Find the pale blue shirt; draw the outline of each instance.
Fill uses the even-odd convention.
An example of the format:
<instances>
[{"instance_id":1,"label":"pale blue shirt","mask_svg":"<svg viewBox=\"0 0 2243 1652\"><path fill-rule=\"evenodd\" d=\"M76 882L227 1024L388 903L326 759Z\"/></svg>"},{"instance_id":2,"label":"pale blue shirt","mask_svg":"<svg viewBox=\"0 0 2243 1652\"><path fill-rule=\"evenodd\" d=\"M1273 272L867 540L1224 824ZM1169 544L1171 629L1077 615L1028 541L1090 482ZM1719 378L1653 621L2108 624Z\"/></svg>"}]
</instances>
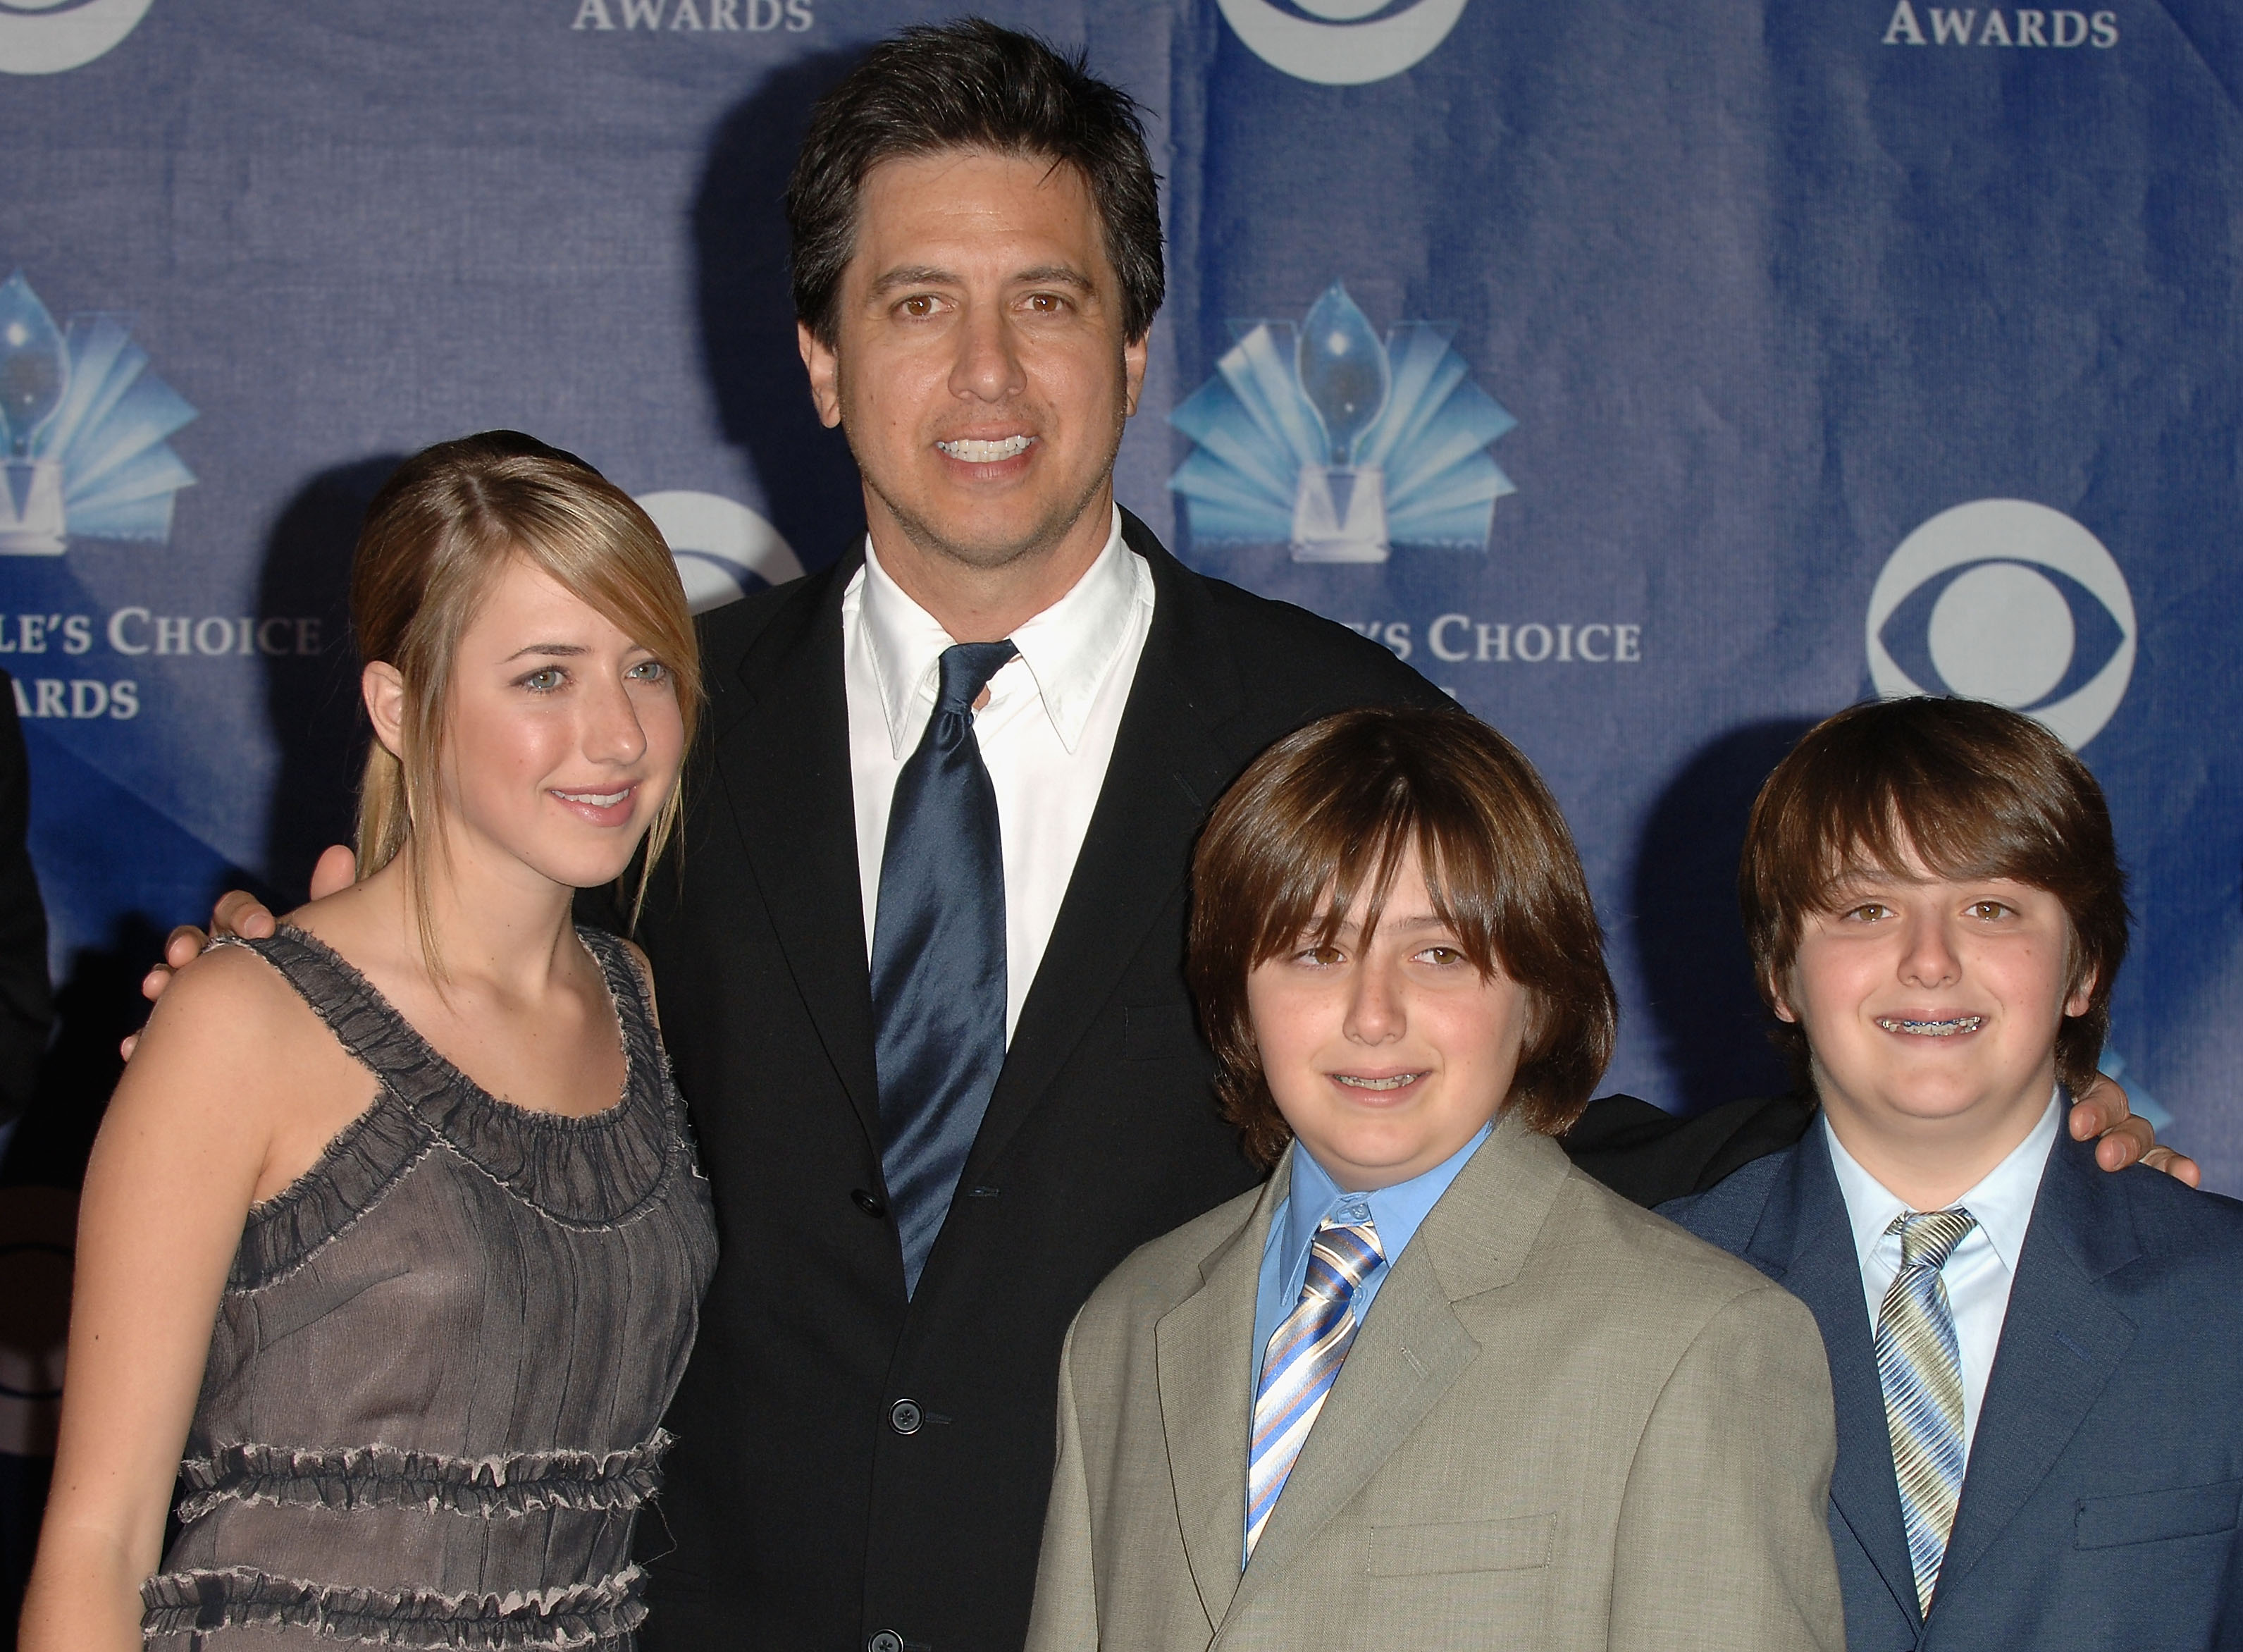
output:
<instances>
[{"instance_id":1,"label":"pale blue shirt","mask_svg":"<svg viewBox=\"0 0 2243 1652\"><path fill-rule=\"evenodd\" d=\"M1953 1316L1962 1366L1966 1461L2004 1320L2007 1301L2043 1174L2065 1112L2060 1088L2031 1131L1985 1178L1952 1203L1977 1218L1977 1224L1956 1249L1941 1271ZM1853 1233L1870 1323L1875 1327L1883 1299L1901 1266L1900 1236L1887 1231L1895 1217L1911 1209L1850 1156L1824 1115L1822 1123Z\"/></svg>"},{"instance_id":2,"label":"pale blue shirt","mask_svg":"<svg viewBox=\"0 0 2243 1652\"><path fill-rule=\"evenodd\" d=\"M1374 1269L1353 1295L1353 1309L1359 1326L1385 1278L1428 1214L1463 1167L1493 1130L1491 1122L1445 1162L1404 1182L1369 1193L1346 1191L1297 1142L1292 1156L1289 1193L1272 1217L1260 1271L1251 1361L1251 1379L1258 1390L1263 1359L1272 1335L1298 1302L1314 1235L1328 1217L1351 1225L1370 1219L1376 1230L1384 1264Z\"/></svg>"},{"instance_id":3,"label":"pale blue shirt","mask_svg":"<svg viewBox=\"0 0 2243 1652\"><path fill-rule=\"evenodd\" d=\"M1376 1231L1384 1263L1374 1268L1353 1294L1351 1307L1360 1327L1385 1277L1454 1177L1493 1131L1491 1121L1446 1161L1404 1182L1368 1193L1344 1190L1297 1140L1293 1150L1288 1196L1272 1217L1260 1270L1250 1364L1250 1384L1258 1391L1263 1358L1273 1334L1299 1301L1314 1236L1328 1217L1351 1226L1369 1220Z\"/></svg>"}]
</instances>

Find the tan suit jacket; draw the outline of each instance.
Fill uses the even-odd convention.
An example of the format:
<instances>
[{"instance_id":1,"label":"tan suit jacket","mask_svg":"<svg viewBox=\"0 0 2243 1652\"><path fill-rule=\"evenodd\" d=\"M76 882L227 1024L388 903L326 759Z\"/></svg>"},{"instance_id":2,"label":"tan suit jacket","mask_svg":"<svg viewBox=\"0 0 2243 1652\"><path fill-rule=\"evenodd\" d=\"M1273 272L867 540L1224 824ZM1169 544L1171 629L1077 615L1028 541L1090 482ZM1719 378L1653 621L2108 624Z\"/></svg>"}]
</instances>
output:
<instances>
[{"instance_id":1,"label":"tan suit jacket","mask_svg":"<svg viewBox=\"0 0 2243 1652\"><path fill-rule=\"evenodd\" d=\"M1256 1285L1268 1227L1289 1186L1290 1156L1269 1183L1139 1249L1099 1287L1070 1330L1060 1379L1059 1451L1028 1644L1031 1652L1433 1651L1467 1648L1626 1652L1842 1649L1843 1616L1825 1511L1835 1445L1822 1340L1808 1310L1752 1269L1616 1197L1569 1166L1559 1147L1506 1118L1433 1209L1384 1283L1243 1575L1241 1570Z\"/></svg>"}]
</instances>

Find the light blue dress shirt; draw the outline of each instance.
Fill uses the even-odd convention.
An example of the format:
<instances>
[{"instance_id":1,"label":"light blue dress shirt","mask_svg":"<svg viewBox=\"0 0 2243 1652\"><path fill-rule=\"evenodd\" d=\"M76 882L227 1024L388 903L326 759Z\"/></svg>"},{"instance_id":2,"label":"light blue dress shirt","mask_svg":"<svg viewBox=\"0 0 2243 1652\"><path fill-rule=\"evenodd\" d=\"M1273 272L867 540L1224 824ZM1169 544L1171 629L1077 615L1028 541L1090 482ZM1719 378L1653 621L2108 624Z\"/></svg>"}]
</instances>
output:
<instances>
[{"instance_id":1,"label":"light blue dress shirt","mask_svg":"<svg viewBox=\"0 0 2243 1652\"><path fill-rule=\"evenodd\" d=\"M1263 1361L1271 1337L1298 1302L1314 1235L1328 1216L1351 1225L1369 1219L1375 1227L1384 1260L1355 1291L1352 1306L1360 1326L1384 1280L1426 1217L1465 1163L1493 1131L1491 1121L1446 1161L1404 1182L1369 1193L1344 1190L1297 1141L1293 1150L1289 1195L1273 1216L1260 1270L1250 1371L1252 1384L1258 1390Z\"/></svg>"},{"instance_id":2,"label":"light blue dress shirt","mask_svg":"<svg viewBox=\"0 0 2243 1652\"><path fill-rule=\"evenodd\" d=\"M1491 1121L1446 1161L1404 1182L1369 1193L1344 1190L1297 1140L1293 1150L1288 1197L1273 1215L1260 1270L1250 1364L1251 1390L1258 1391L1263 1359L1273 1334L1299 1301L1313 1237L1328 1216L1350 1225L1370 1220L1376 1231L1384 1260L1355 1291L1351 1305L1360 1327L1384 1278L1458 1171L1493 1132Z\"/></svg>"},{"instance_id":3,"label":"light blue dress shirt","mask_svg":"<svg viewBox=\"0 0 2243 1652\"><path fill-rule=\"evenodd\" d=\"M1953 1317L1962 1369L1966 1462L2005 1319L2007 1301L2046 1163L2066 1111L2060 1087L2031 1133L1994 1170L1950 1206L1968 1210L1978 1223L1957 1247L1941 1271ZM1876 1324L1883 1300L1898 1271L1901 1258L1900 1237L1886 1230L1909 1206L1879 1183L1845 1148L1824 1115L1822 1123L1854 1237L1871 1327Z\"/></svg>"}]
</instances>

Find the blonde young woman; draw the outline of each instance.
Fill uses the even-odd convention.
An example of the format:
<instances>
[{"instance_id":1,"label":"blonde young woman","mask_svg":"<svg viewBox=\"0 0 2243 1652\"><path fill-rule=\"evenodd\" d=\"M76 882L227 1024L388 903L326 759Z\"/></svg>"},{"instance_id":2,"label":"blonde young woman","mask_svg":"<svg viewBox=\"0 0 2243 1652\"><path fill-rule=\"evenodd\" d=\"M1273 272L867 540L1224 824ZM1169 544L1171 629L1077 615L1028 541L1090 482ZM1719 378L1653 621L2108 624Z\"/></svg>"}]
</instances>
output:
<instances>
[{"instance_id":1,"label":"blonde young woman","mask_svg":"<svg viewBox=\"0 0 2243 1652\"><path fill-rule=\"evenodd\" d=\"M678 774L698 705L696 641L670 557L643 512L583 462L512 432L446 442L406 462L371 507L354 573L353 607L374 738L361 796L358 883L293 913L271 939L217 944L167 991L111 1103L86 1178L62 1442L22 1631L29 1652L366 1644L414 1648L627 1648L644 1612L630 1534L668 1441L657 1424L684 1363L716 1247L710 1206L662 1050L644 964L629 942L571 924L573 893L657 860L678 815ZM159 1554L175 1475L185 1487L178 1539Z\"/></svg>"}]
</instances>

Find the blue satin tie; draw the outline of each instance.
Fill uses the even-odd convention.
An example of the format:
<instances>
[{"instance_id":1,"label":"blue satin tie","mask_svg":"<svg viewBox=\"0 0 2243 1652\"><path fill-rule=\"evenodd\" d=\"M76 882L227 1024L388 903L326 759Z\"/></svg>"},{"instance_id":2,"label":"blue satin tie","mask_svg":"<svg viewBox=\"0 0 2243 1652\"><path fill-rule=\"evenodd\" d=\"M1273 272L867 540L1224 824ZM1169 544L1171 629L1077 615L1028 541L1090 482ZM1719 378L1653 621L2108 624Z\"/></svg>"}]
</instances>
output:
<instances>
[{"instance_id":1,"label":"blue satin tie","mask_svg":"<svg viewBox=\"0 0 2243 1652\"><path fill-rule=\"evenodd\" d=\"M1008 641L952 645L942 653L937 704L919 744L899 773L892 798L881 870L871 969L885 1181L900 1237L907 1293L913 1293L950 1204L1004 1059L1007 995L1005 892L996 799L973 730L973 705L989 680L1018 651Z\"/></svg>"}]
</instances>

